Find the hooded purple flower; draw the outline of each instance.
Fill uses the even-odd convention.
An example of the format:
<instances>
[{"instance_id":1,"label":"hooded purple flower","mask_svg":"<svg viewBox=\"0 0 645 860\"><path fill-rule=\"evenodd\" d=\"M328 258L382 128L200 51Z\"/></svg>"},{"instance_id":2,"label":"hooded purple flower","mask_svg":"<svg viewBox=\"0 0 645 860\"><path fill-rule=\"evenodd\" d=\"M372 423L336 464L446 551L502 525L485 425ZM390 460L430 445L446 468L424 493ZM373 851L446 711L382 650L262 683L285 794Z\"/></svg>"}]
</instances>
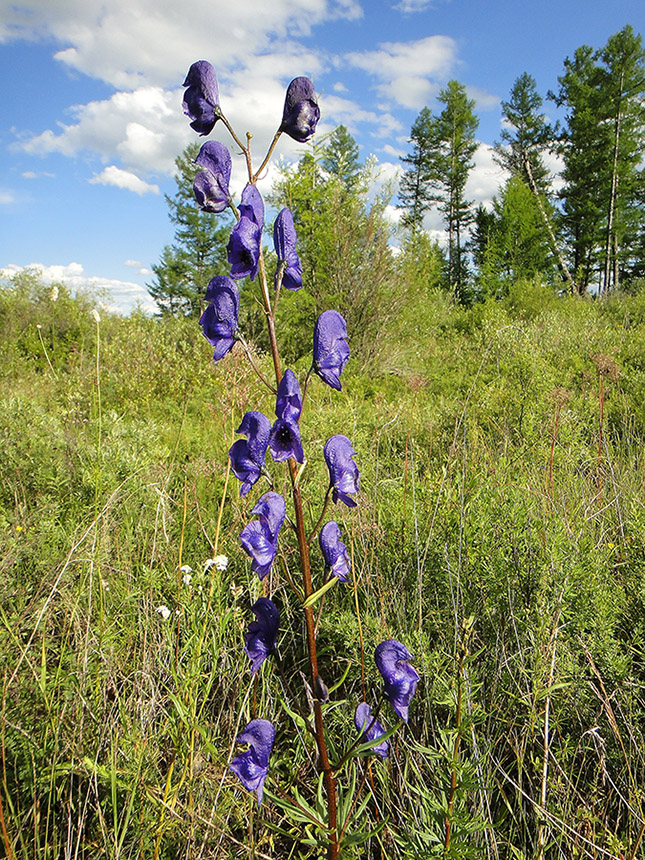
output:
<instances>
[{"instance_id":1,"label":"hooded purple flower","mask_svg":"<svg viewBox=\"0 0 645 860\"><path fill-rule=\"evenodd\" d=\"M298 142L305 142L314 134L320 115L320 110L317 102L313 82L305 76L293 79L287 88L282 120L279 131L284 132Z\"/></svg>"},{"instance_id":2,"label":"hooded purple flower","mask_svg":"<svg viewBox=\"0 0 645 860\"><path fill-rule=\"evenodd\" d=\"M275 414L279 418L291 421L298 422L302 408L302 399L299 384L297 378L291 369L286 369L278 388L277 393Z\"/></svg>"},{"instance_id":3,"label":"hooded purple flower","mask_svg":"<svg viewBox=\"0 0 645 860\"><path fill-rule=\"evenodd\" d=\"M240 217L246 217L262 229L264 225L264 216L265 212L263 200L259 191L255 185L248 183L245 187L242 193L241 200L239 207Z\"/></svg>"},{"instance_id":4,"label":"hooded purple flower","mask_svg":"<svg viewBox=\"0 0 645 860\"><path fill-rule=\"evenodd\" d=\"M407 723L409 703L415 691L420 676L416 670L407 662L414 659L406 647L396 640L385 640L376 647L375 654L375 660L377 667L385 682L384 686L385 694L398 716Z\"/></svg>"},{"instance_id":5,"label":"hooded purple flower","mask_svg":"<svg viewBox=\"0 0 645 860\"><path fill-rule=\"evenodd\" d=\"M281 462L293 456L299 464L304 462L304 456L298 422L302 406L299 384L295 374L288 368L281 380L277 393L276 406L276 413L277 419L272 426L269 444L272 457L275 462Z\"/></svg>"},{"instance_id":6,"label":"hooded purple flower","mask_svg":"<svg viewBox=\"0 0 645 860\"><path fill-rule=\"evenodd\" d=\"M190 124L193 129L203 136L209 134L219 118L219 98L217 78L212 66L208 61L200 60L191 65L183 85L186 89L183 99L183 112L193 120Z\"/></svg>"},{"instance_id":7,"label":"hooded purple flower","mask_svg":"<svg viewBox=\"0 0 645 860\"><path fill-rule=\"evenodd\" d=\"M260 247L261 229L247 217L242 216L232 231L227 247L228 260L231 266L231 277L238 279L249 277L254 280L258 272Z\"/></svg>"},{"instance_id":8,"label":"hooded purple flower","mask_svg":"<svg viewBox=\"0 0 645 860\"><path fill-rule=\"evenodd\" d=\"M282 271L282 284L285 288L293 291L298 290L302 287L302 268L300 260L295 250L297 238L291 210L284 207L277 216L274 226L274 246L278 261L278 267L275 274L275 285L278 285L279 272Z\"/></svg>"},{"instance_id":9,"label":"hooded purple flower","mask_svg":"<svg viewBox=\"0 0 645 860\"><path fill-rule=\"evenodd\" d=\"M269 760L275 737L275 728L269 721L262 719L255 719L248 723L236 739L236 744L248 744L248 748L232 759L229 768L240 780L245 789L256 792L259 807L262 801L263 787L268 771Z\"/></svg>"},{"instance_id":10,"label":"hooded purple flower","mask_svg":"<svg viewBox=\"0 0 645 860\"><path fill-rule=\"evenodd\" d=\"M261 581L270 572L277 550L278 534L285 518L286 512L286 504L283 497L277 493L269 491L260 498L251 512L252 515L258 515L258 519L247 524L240 534L240 540L244 549L252 559L251 569L256 573Z\"/></svg>"},{"instance_id":11,"label":"hooded purple flower","mask_svg":"<svg viewBox=\"0 0 645 860\"><path fill-rule=\"evenodd\" d=\"M359 470L352 458L356 453L347 437L343 435L336 435L329 438L324 447L324 456L330 475L330 484L333 489L332 498L335 504L340 500L349 507L356 507L356 502L347 495L355 493L359 491Z\"/></svg>"},{"instance_id":12,"label":"hooded purple flower","mask_svg":"<svg viewBox=\"0 0 645 860\"><path fill-rule=\"evenodd\" d=\"M238 325L239 296L237 286L233 280L224 276L217 276L210 281L205 297L206 301L211 302L200 317L199 323L202 327L204 336L214 348L213 360L218 361L224 357L233 346Z\"/></svg>"},{"instance_id":13,"label":"hooded purple flower","mask_svg":"<svg viewBox=\"0 0 645 860\"><path fill-rule=\"evenodd\" d=\"M276 462L282 462L292 457L299 463L304 463L304 456L299 427L296 422L278 418L273 424L269 441L269 446L272 458Z\"/></svg>"},{"instance_id":14,"label":"hooded purple flower","mask_svg":"<svg viewBox=\"0 0 645 860\"><path fill-rule=\"evenodd\" d=\"M254 411L245 414L241 423L236 432L247 436L247 440L237 440L232 446L229 452L232 470L236 476L242 483L240 490L240 495L245 496L258 479L264 465L271 427L268 419L262 413Z\"/></svg>"},{"instance_id":15,"label":"hooded purple flower","mask_svg":"<svg viewBox=\"0 0 645 860\"><path fill-rule=\"evenodd\" d=\"M371 707L365 702L361 702L355 710L354 721L356 728L361 734L361 742L374 741L383 735L385 731L381 723L372 716ZM383 758L387 756L389 748L388 741L386 740L372 747L372 751Z\"/></svg>"},{"instance_id":16,"label":"hooded purple flower","mask_svg":"<svg viewBox=\"0 0 645 860\"><path fill-rule=\"evenodd\" d=\"M334 521L329 521L322 528L319 534L319 544L325 562L325 566L329 569L332 575L337 577L342 582L347 582L347 578L350 568L350 563L348 558L346 545L340 540L340 530L338 524Z\"/></svg>"},{"instance_id":17,"label":"hooded purple flower","mask_svg":"<svg viewBox=\"0 0 645 860\"><path fill-rule=\"evenodd\" d=\"M256 673L267 657L275 648L280 622L280 612L273 602L269 598L261 597L250 608L257 618L249 624L248 631L245 635L245 651L251 662L252 675Z\"/></svg>"},{"instance_id":18,"label":"hooded purple flower","mask_svg":"<svg viewBox=\"0 0 645 860\"><path fill-rule=\"evenodd\" d=\"M238 279L249 277L254 280L257 275L259 263L261 235L264 219L264 206L260 193L254 185L247 184L243 192L239 208L240 218L232 232L227 247L228 260L231 265L231 277Z\"/></svg>"},{"instance_id":19,"label":"hooded purple flower","mask_svg":"<svg viewBox=\"0 0 645 860\"><path fill-rule=\"evenodd\" d=\"M193 189L196 200L202 210L212 213L219 213L225 210L230 203L229 186L231 171L231 157L228 148L217 141L207 141L201 148L194 162L205 169L196 175L193 185Z\"/></svg>"},{"instance_id":20,"label":"hooded purple flower","mask_svg":"<svg viewBox=\"0 0 645 860\"><path fill-rule=\"evenodd\" d=\"M329 310L322 313L317 319L314 330L313 351L313 368L323 381L336 390L341 390L340 376L349 358L350 352L347 340L347 330L345 321L341 314L334 310Z\"/></svg>"}]
</instances>

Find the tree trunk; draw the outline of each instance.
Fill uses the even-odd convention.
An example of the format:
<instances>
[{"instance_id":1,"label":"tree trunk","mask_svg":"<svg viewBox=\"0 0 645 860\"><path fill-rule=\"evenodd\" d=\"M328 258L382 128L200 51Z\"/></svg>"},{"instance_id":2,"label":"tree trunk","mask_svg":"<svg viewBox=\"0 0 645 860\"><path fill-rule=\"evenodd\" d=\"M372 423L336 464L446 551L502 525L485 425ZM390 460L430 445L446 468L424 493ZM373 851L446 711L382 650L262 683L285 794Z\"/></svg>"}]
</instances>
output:
<instances>
[{"instance_id":1,"label":"tree trunk","mask_svg":"<svg viewBox=\"0 0 645 860\"><path fill-rule=\"evenodd\" d=\"M563 278L567 283L571 294L578 294L578 289L562 255L554 233L545 210L536 184L534 180L529 158L526 151L522 151L522 158L524 167L529 181L529 185L534 195L543 221L549 237L552 248L557 260L558 266Z\"/></svg>"},{"instance_id":2,"label":"tree trunk","mask_svg":"<svg viewBox=\"0 0 645 860\"><path fill-rule=\"evenodd\" d=\"M607 293L610 288L610 281L612 269L611 261L614 244L614 218L618 184L618 160L622 113L621 107L624 78L624 72L621 71L617 109L614 126L614 136L613 159L607 221L604 268L602 288L602 293Z\"/></svg>"}]
</instances>

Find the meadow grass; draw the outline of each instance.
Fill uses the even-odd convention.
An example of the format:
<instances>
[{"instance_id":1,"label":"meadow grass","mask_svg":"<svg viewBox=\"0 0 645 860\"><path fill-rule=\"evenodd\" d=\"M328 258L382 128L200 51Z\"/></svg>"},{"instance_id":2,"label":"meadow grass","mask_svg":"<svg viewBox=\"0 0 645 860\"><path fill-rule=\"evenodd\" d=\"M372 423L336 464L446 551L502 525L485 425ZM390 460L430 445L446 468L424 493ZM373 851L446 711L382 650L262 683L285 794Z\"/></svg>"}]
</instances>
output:
<instances>
[{"instance_id":1,"label":"meadow grass","mask_svg":"<svg viewBox=\"0 0 645 860\"><path fill-rule=\"evenodd\" d=\"M440 293L400 321L370 363L349 362L340 395L316 383L309 388L302 436L311 459L302 477L305 484L325 483L322 445L334 431L351 437L361 472L360 506L336 512L351 553L354 582L328 591L318 623L319 658L332 694L326 715L332 738L353 736L352 711L364 685L378 684L372 649L385 635L406 642L422 675L407 732L397 734L390 758L357 766L361 803L342 812L347 821L368 815L381 828L363 847L344 851L346 857L640 857L645 826L645 548L645 293L596 302L554 297L527 283L502 302L455 310ZM262 591L237 540L256 496L241 501L226 458L242 415L249 407L273 414L272 397L248 377L241 348L213 367L208 345L191 320L92 317L90 300L52 292L32 278L0 289L0 331L5 348L0 364L0 523L2 527L0 632L2 841L10 858L191 858L319 856L305 842L318 801L304 776L315 753L304 729L306 657L301 620L285 613L279 659L254 683L241 645L251 603ZM236 733L259 710L279 727L261 812L227 771ZM299 792L303 828L298 834L280 806L287 790ZM286 579L293 559L285 552L273 574L272 590L286 608ZM230 559L225 571L204 564L219 553ZM321 512L312 506L305 511L312 527ZM313 553L314 575L322 576L322 560ZM453 837L445 849L446 821ZM293 369L307 372L305 357Z\"/></svg>"}]
</instances>

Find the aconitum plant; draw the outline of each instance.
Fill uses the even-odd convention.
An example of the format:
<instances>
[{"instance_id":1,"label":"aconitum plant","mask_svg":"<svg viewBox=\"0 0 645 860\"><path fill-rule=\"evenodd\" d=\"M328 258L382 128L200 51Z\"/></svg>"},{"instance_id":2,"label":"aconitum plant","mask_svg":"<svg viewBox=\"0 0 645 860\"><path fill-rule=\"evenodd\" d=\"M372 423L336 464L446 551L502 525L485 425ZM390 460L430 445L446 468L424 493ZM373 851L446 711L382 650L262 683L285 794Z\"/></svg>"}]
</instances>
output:
<instances>
[{"instance_id":1,"label":"aconitum plant","mask_svg":"<svg viewBox=\"0 0 645 860\"><path fill-rule=\"evenodd\" d=\"M408 649L395 639L377 644L374 662L384 681L381 694L368 692L367 672L362 665L359 695L356 680L342 678L328 689L321 672L329 679L339 668L336 654L325 668L318 663L317 629L327 591L336 586L342 600L355 591L349 606L358 608L357 585L341 523L326 518L330 500L341 511L360 505L360 456L341 426L322 446L316 428L310 433L302 419L308 384L323 384L340 393L341 375L351 355L346 321L338 310L326 309L318 316L312 335L311 365L302 386L293 368L283 368L276 336L277 307L285 291L295 292L306 285L297 248L297 225L292 211L285 207L276 212L272 232L277 267L268 275L263 245L266 212L258 183L282 134L302 144L314 136L321 113L312 81L300 75L288 84L282 116L270 147L259 167L254 170L248 131L243 143L220 107L217 79L211 63L201 60L191 66L184 82L183 108L196 132L204 136L225 128L233 139L235 156L241 154L246 168L246 185L236 206L229 189L233 165L230 150L220 141L206 141L195 161L201 169L194 180L194 198L203 211L216 215L229 207L237 219L227 246L229 270L216 275L204 289L206 306L199 323L213 351L213 361L223 361L238 340L247 351L250 373L254 373L275 399L274 423L258 408L252 408L243 415L229 453L231 470L239 482L239 495L244 501L247 521L238 536L263 593L252 604L243 644L253 681L252 718L234 740L238 748L228 767L245 790L255 794L258 807L267 795L289 820L289 832L306 829L303 838L325 848L329 860L337 860L345 845L358 846L373 834L361 822L370 797L358 798L365 789L367 772L358 780L359 756L390 756L389 736L408 722L410 706L419 678ZM304 815L302 793L291 797L271 773L271 754L282 733L281 719L293 719L297 710L307 729L290 735L315 742L317 773L311 780L312 804ZM298 662L302 648L310 671L295 707L276 711L282 695L258 694L259 685L270 684L273 664L282 674L283 668L277 652L283 613L302 613L305 636L302 644L283 634L280 649ZM275 381L269 381L258 368L240 330L238 284L249 279L266 318ZM325 464L329 481L316 488L309 464L314 460ZM310 494L305 507L313 511L318 503L321 512L313 529L305 523L304 486ZM388 701L398 720L388 728L382 723L381 706ZM346 723L338 738L329 737L330 708L336 725ZM299 676L282 679L290 695ZM273 721L261 712L273 703ZM279 588L282 613L272 599ZM276 491L287 486L286 496Z\"/></svg>"}]
</instances>

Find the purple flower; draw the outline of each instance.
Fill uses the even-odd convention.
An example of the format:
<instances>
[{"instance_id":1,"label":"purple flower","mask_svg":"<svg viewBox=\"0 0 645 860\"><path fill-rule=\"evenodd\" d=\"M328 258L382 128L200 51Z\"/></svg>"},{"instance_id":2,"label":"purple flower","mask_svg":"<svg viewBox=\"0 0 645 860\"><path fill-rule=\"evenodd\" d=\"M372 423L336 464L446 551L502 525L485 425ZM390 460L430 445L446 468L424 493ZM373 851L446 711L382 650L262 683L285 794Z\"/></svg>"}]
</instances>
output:
<instances>
[{"instance_id":1,"label":"purple flower","mask_svg":"<svg viewBox=\"0 0 645 860\"><path fill-rule=\"evenodd\" d=\"M277 418L271 430L269 445L272 457L275 462L281 462L293 457L301 464L304 460L304 456L298 422L301 413L302 403L298 380L291 370L287 369L281 380L277 393L276 406L276 414Z\"/></svg>"},{"instance_id":2,"label":"purple flower","mask_svg":"<svg viewBox=\"0 0 645 860\"><path fill-rule=\"evenodd\" d=\"M183 112L193 120L190 124L193 129L203 136L209 134L220 117L219 112L219 98L217 78L212 65L206 61L201 60L191 65L183 85L186 89L183 99Z\"/></svg>"},{"instance_id":3,"label":"purple flower","mask_svg":"<svg viewBox=\"0 0 645 860\"><path fill-rule=\"evenodd\" d=\"M284 132L298 142L305 142L314 134L320 115L320 111L315 94L314 85L310 79L301 76L293 79L287 88L282 120L279 131Z\"/></svg>"},{"instance_id":4,"label":"purple flower","mask_svg":"<svg viewBox=\"0 0 645 860\"><path fill-rule=\"evenodd\" d=\"M304 463L304 455L299 428L298 424L294 421L279 418L274 422L269 439L269 446L274 462L281 462L287 460L292 457L299 463Z\"/></svg>"},{"instance_id":5,"label":"purple flower","mask_svg":"<svg viewBox=\"0 0 645 860\"><path fill-rule=\"evenodd\" d=\"M249 276L253 281L257 275L259 263L261 235L264 222L264 205L260 194L255 185L247 184L243 192L239 208L240 218L231 234L227 248L228 261L231 265L231 276L237 280Z\"/></svg>"},{"instance_id":6,"label":"purple flower","mask_svg":"<svg viewBox=\"0 0 645 860\"><path fill-rule=\"evenodd\" d=\"M245 187L242 193L241 200L239 207L240 217L246 217L262 229L264 225L264 204L260 193L255 185L248 183Z\"/></svg>"},{"instance_id":7,"label":"purple flower","mask_svg":"<svg viewBox=\"0 0 645 860\"><path fill-rule=\"evenodd\" d=\"M269 598L261 597L250 608L257 618L249 624L248 631L245 635L245 651L252 664L251 668L252 674L256 673L270 653L274 650L278 633L280 620L280 612L273 602Z\"/></svg>"},{"instance_id":8,"label":"purple flower","mask_svg":"<svg viewBox=\"0 0 645 860\"><path fill-rule=\"evenodd\" d=\"M286 369L278 387L275 413L277 417L287 420L297 422L300 416L302 408L302 402L299 384L297 378L291 369Z\"/></svg>"},{"instance_id":9,"label":"purple flower","mask_svg":"<svg viewBox=\"0 0 645 860\"><path fill-rule=\"evenodd\" d=\"M248 744L248 748L232 759L229 768L239 779L244 787L249 791L256 791L258 806L262 803L263 787L268 771L269 760L275 737L275 728L269 721L262 719L255 719L248 723L236 739L236 744Z\"/></svg>"},{"instance_id":10,"label":"purple flower","mask_svg":"<svg viewBox=\"0 0 645 860\"><path fill-rule=\"evenodd\" d=\"M219 213L225 210L230 203L229 186L231 171L231 157L228 148L216 141L207 141L201 148L194 162L204 168L196 176L193 185L194 194L198 204L202 210L212 213Z\"/></svg>"},{"instance_id":11,"label":"purple flower","mask_svg":"<svg viewBox=\"0 0 645 860\"><path fill-rule=\"evenodd\" d=\"M284 207L277 216L274 226L274 246L278 261L278 267L275 274L275 284L277 288L280 270L282 273L282 285L287 289L295 291L302 287L302 268L300 260L295 250L297 238L291 210Z\"/></svg>"},{"instance_id":12,"label":"purple flower","mask_svg":"<svg viewBox=\"0 0 645 860\"><path fill-rule=\"evenodd\" d=\"M335 504L340 500L349 507L355 507L357 503L346 494L355 493L359 491L359 470L352 458L356 452L353 448L349 439L343 435L336 435L329 438L324 447L324 456L330 475L330 484L333 489L332 498Z\"/></svg>"},{"instance_id":13,"label":"purple flower","mask_svg":"<svg viewBox=\"0 0 645 860\"><path fill-rule=\"evenodd\" d=\"M356 728L361 734L361 742L373 741L382 736L385 732L381 723L372 716L371 707L365 702L361 702L355 710L354 721ZM388 741L386 740L372 747L372 751L383 758L387 756L389 748Z\"/></svg>"},{"instance_id":14,"label":"purple flower","mask_svg":"<svg viewBox=\"0 0 645 860\"><path fill-rule=\"evenodd\" d=\"M336 390L341 390L340 376L349 357L350 352L347 340L347 330L345 321L341 314L334 310L329 310L322 313L317 319L314 330L313 351L313 368L323 381Z\"/></svg>"},{"instance_id":15,"label":"purple flower","mask_svg":"<svg viewBox=\"0 0 645 860\"><path fill-rule=\"evenodd\" d=\"M252 559L251 569L256 573L261 581L270 572L277 550L278 535L286 514L286 505L282 496L270 490L260 498L251 513L259 518L247 524L240 534L240 540L244 549Z\"/></svg>"},{"instance_id":16,"label":"purple flower","mask_svg":"<svg viewBox=\"0 0 645 860\"><path fill-rule=\"evenodd\" d=\"M217 276L210 281L205 297L206 301L211 302L200 317L199 323L202 327L204 336L214 348L213 360L218 361L224 357L233 346L238 325L239 296L237 286L233 280L224 276Z\"/></svg>"},{"instance_id":17,"label":"purple flower","mask_svg":"<svg viewBox=\"0 0 645 860\"><path fill-rule=\"evenodd\" d=\"M245 413L241 424L235 432L247 435L247 440L237 440L232 446L229 452L232 470L236 476L242 483L240 490L240 495L245 496L258 479L264 465L271 427L268 419L262 413L254 411Z\"/></svg>"},{"instance_id":18,"label":"purple flower","mask_svg":"<svg viewBox=\"0 0 645 860\"><path fill-rule=\"evenodd\" d=\"M398 716L407 723L409 703L415 691L420 675L408 662L414 658L404 645L395 640L385 640L376 647L375 654L375 660L377 667L385 682L384 686L385 694Z\"/></svg>"},{"instance_id":19,"label":"purple flower","mask_svg":"<svg viewBox=\"0 0 645 860\"><path fill-rule=\"evenodd\" d=\"M350 563L348 558L346 545L340 540L340 530L338 524L334 521L329 521L322 528L319 534L319 544L325 562L325 566L329 569L332 575L337 577L342 582L347 582L347 578L350 568Z\"/></svg>"}]
</instances>

